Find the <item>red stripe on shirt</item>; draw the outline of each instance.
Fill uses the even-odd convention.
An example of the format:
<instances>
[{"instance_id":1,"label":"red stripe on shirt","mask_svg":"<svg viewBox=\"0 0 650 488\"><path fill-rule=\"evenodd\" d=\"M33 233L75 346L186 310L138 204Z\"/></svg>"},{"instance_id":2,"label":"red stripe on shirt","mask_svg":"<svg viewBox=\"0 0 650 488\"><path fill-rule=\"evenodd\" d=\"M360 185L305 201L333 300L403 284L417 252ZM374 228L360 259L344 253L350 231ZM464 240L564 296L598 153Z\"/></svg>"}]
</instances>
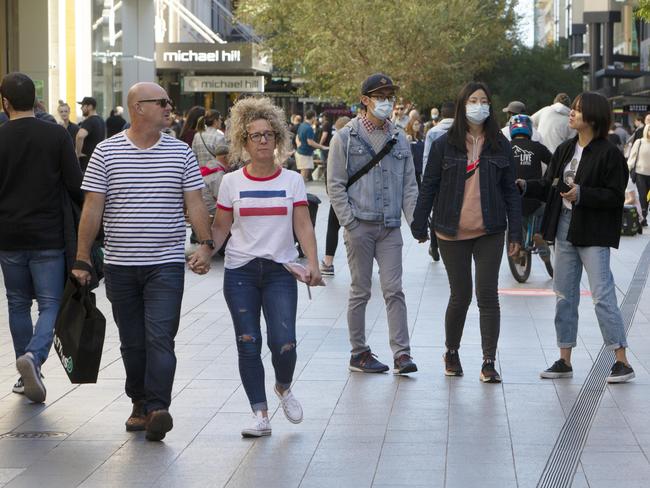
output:
<instances>
[{"instance_id":1,"label":"red stripe on shirt","mask_svg":"<svg viewBox=\"0 0 650 488\"><path fill-rule=\"evenodd\" d=\"M248 216L271 216L288 215L287 207L253 207L249 208L239 208L239 214L241 217Z\"/></svg>"},{"instance_id":2,"label":"red stripe on shirt","mask_svg":"<svg viewBox=\"0 0 650 488\"><path fill-rule=\"evenodd\" d=\"M308 206L308 202L306 201L296 201L298 202L294 202L293 206L295 207L300 206Z\"/></svg>"},{"instance_id":3,"label":"red stripe on shirt","mask_svg":"<svg viewBox=\"0 0 650 488\"><path fill-rule=\"evenodd\" d=\"M232 207L227 207L220 204L217 204L217 207L222 210L227 211L231 211L233 210Z\"/></svg>"}]
</instances>

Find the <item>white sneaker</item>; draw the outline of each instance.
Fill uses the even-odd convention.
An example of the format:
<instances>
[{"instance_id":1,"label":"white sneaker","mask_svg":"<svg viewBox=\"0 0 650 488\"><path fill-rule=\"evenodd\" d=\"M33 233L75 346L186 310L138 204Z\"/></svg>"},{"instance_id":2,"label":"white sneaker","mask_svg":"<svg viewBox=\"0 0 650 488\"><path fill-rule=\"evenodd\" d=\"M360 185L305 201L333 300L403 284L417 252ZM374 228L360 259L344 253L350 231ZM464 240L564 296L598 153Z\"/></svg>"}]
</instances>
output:
<instances>
[{"instance_id":1,"label":"white sneaker","mask_svg":"<svg viewBox=\"0 0 650 488\"><path fill-rule=\"evenodd\" d=\"M276 384L274 390L280 401L286 418L291 422L295 424L301 423L303 419L303 411L300 404L293 394L290 389L289 389L280 394Z\"/></svg>"},{"instance_id":2,"label":"white sneaker","mask_svg":"<svg viewBox=\"0 0 650 488\"><path fill-rule=\"evenodd\" d=\"M261 411L256 411L253 415L253 420L250 426L247 428L242 429L241 434L244 437L258 437L267 436L271 435L272 431L269 418L263 416Z\"/></svg>"}]
</instances>

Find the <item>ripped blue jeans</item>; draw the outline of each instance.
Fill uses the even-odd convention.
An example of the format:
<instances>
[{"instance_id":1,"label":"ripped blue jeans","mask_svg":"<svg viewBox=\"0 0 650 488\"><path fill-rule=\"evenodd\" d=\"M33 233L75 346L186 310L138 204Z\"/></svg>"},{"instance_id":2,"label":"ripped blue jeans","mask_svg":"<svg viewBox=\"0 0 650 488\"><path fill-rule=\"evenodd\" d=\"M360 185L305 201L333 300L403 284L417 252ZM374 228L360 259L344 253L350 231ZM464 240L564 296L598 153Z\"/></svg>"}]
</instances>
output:
<instances>
[{"instance_id":1,"label":"ripped blue jeans","mask_svg":"<svg viewBox=\"0 0 650 488\"><path fill-rule=\"evenodd\" d=\"M226 268L224 275L224 295L233 320L238 352L240 377L253 411L268 410L265 391L264 370L262 359L262 338L260 320L262 311L267 327L267 344L271 352L272 363L275 373L276 384L287 389L292 383L296 362L296 335L295 330L297 299L297 287L295 278L280 264L267 259L256 258L240 268L230 269Z\"/></svg>"}]
</instances>

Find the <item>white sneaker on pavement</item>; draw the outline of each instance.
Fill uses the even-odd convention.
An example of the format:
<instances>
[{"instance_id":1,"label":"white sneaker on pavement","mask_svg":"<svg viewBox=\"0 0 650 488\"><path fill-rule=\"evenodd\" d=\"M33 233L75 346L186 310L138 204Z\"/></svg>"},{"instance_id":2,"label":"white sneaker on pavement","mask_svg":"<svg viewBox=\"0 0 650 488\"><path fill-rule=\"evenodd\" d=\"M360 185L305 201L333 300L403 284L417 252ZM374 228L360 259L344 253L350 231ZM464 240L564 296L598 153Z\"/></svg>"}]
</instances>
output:
<instances>
[{"instance_id":1,"label":"white sneaker on pavement","mask_svg":"<svg viewBox=\"0 0 650 488\"><path fill-rule=\"evenodd\" d=\"M241 434L244 437L255 437L270 436L272 432L269 418L263 416L261 411L256 411L253 415L253 419L250 426L246 428L242 429Z\"/></svg>"},{"instance_id":2,"label":"white sneaker on pavement","mask_svg":"<svg viewBox=\"0 0 650 488\"><path fill-rule=\"evenodd\" d=\"M281 394L276 384L274 390L280 401L286 418L291 422L295 424L301 423L303 419L303 411L300 404L289 388Z\"/></svg>"}]
</instances>

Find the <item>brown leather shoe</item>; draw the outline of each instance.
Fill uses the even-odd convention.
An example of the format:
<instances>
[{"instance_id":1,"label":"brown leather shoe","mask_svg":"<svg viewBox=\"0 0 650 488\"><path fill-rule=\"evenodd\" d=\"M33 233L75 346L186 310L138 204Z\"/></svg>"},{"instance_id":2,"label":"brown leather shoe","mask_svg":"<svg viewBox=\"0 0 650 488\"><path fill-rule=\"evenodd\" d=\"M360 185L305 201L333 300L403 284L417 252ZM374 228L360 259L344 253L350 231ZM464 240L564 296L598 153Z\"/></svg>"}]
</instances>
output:
<instances>
[{"instance_id":1,"label":"brown leather shoe","mask_svg":"<svg viewBox=\"0 0 650 488\"><path fill-rule=\"evenodd\" d=\"M137 431L144 431L145 429L146 417L144 411L145 401L135 401L133 405L132 413L125 423L126 431L130 432Z\"/></svg>"},{"instance_id":2,"label":"brown leather shoe","mask_svg":"<svg viewBox=\"0 0 650 488\"><path fill-rule=\"evenodd\" d=\"M161 441L165 436L173 427L173 420L167 409L160 409L147 413L145 426L146 430L146 439L150 441Z\"/></svg>"}]
</instances>

